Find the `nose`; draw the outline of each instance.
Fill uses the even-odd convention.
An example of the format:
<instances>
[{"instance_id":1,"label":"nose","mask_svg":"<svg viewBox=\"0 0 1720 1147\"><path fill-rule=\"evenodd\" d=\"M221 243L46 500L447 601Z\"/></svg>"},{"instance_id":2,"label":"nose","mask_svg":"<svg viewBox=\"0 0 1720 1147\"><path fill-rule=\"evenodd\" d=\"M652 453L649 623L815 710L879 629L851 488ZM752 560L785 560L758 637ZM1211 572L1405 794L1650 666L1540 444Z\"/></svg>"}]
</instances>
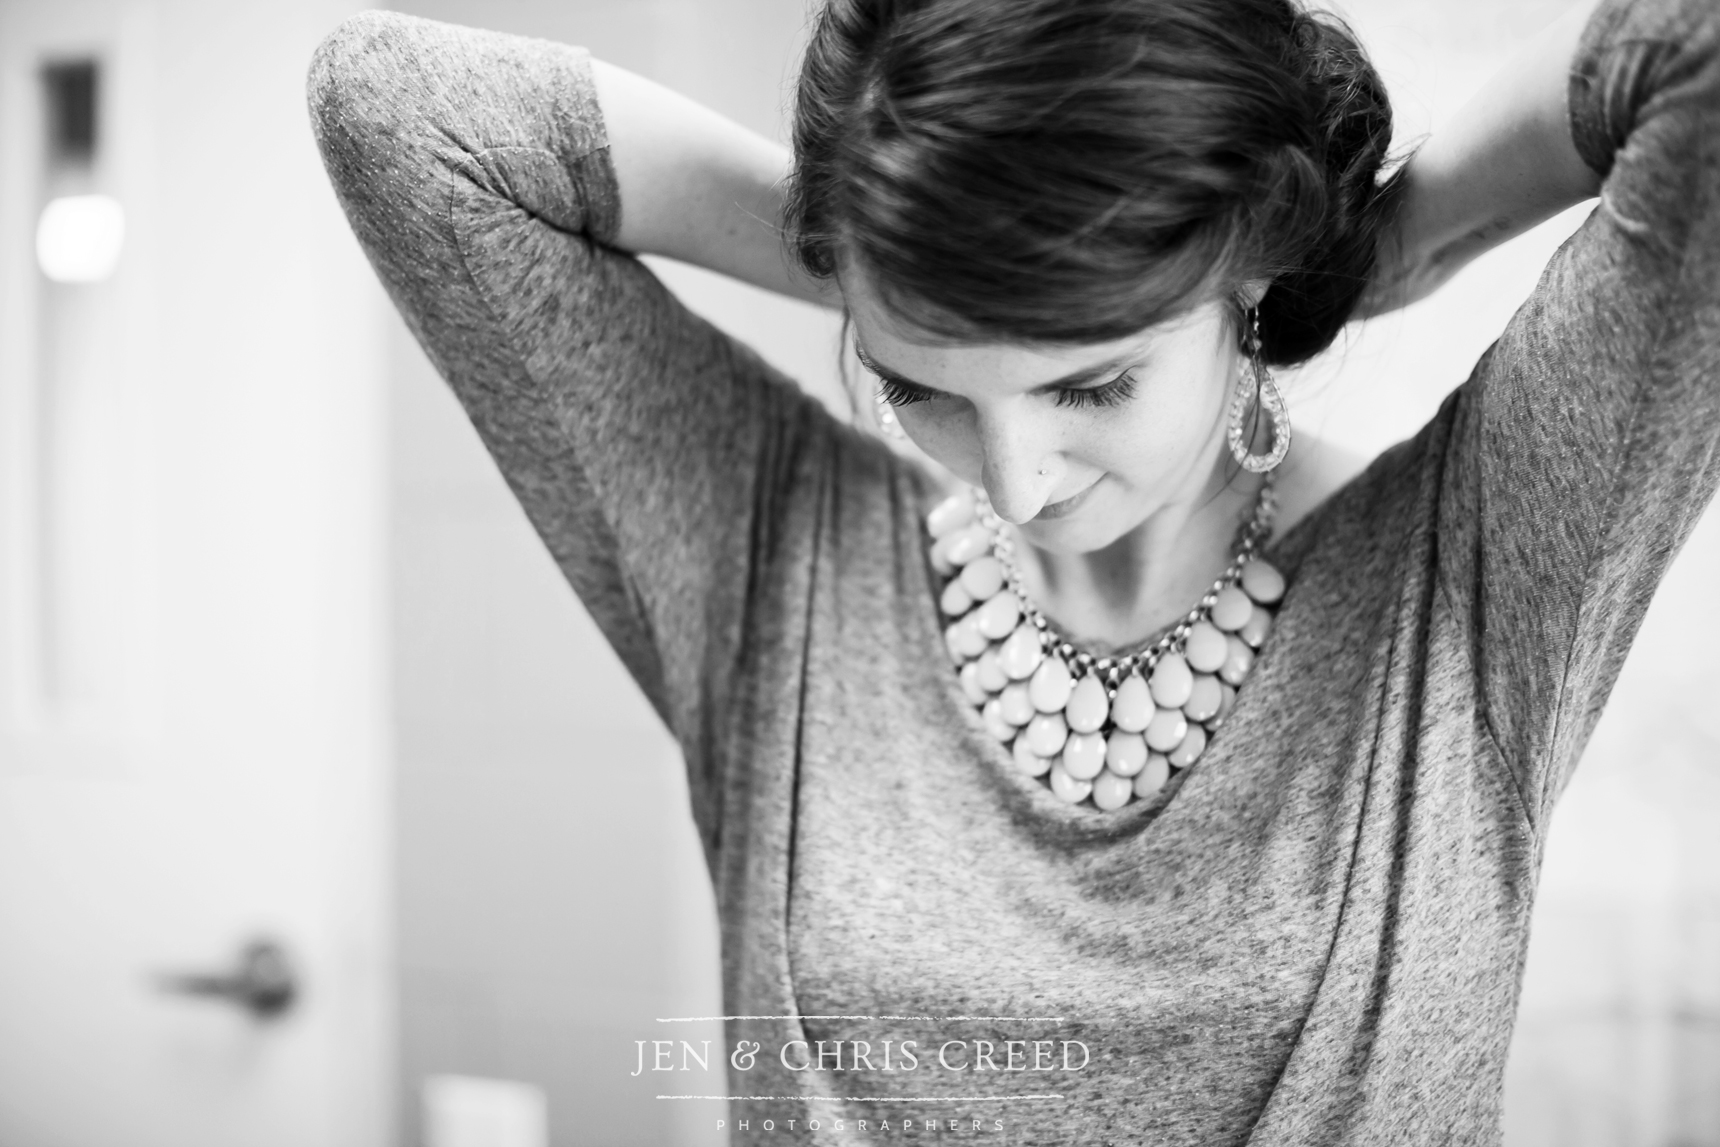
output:
<instances>
[{"instance_id":1,"label":"nose","mask_svg":"<svg viewBox=\"0 0 1720 1147\"><path fill-rule=\"evenodd\" d=\"M1036 435L1030 420L1022 417L1027 411L1009 413L981 414L982 482L993 508L1000 517L1013 524L1024 523L1038 514L1058 478L1059 467L1053 450Z\"/></svg>"}]
</instances>

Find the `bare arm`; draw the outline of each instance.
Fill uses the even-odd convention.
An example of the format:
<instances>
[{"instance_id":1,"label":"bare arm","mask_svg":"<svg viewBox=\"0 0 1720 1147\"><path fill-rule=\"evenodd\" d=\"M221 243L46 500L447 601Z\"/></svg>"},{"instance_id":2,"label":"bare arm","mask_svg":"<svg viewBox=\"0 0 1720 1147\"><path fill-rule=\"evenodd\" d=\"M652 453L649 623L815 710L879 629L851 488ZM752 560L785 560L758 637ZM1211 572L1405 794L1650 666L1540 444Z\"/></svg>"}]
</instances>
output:
<instances>
[{"instance_id":1,"label":"bare arm","mask_svg":"<svg viewBox=\"0 0 1720 1147\"><path fill-rule=\"evenodd\" d=\"M827 305L840 305L834 286L814 280L792 267L781 234L784 181L790 167L789 151L687 98L624 69L594 59L593 76L610 143L610 153L621 200L619 245L634 253L663 255L709 269L778 293Z\"/></svg>"},{"instance_id":2,"label":"bare arm","mask_svg":"<svg viewBox=\"0 0 1720 1147\"><path fill-rule=\"evenodd\" d=\"M1358 308L1357 318L1383 313L1426 297L1478 256L1600 191L1601 177L1584 162L1573 143L1567 107L1569 71L1592 6L1584 2L1546 29L1464 106L1448 129L1434 136L1409 162L1401 211L1395 232L1383 243L1375 279Z\"/></svg>"},{"instance_id":3,"label":"bare arm","mask_svg":"<svg viewBox=\"0 0 1720 1147\"><path fill-rule=\"evenodd\" d=\"M1583 162L1572 143L1567 112L1567 73L1590 7L1584 3L1543 32L1460 112L1455 122L1411 158L1399 223L1383 245L1374 282L1358 307L1357 318L1383 313L1426 297L1479 255L1599 191L1600 177ZM593 73L608 132L622 204L619 244L627 250L679 259L788 296L832 306L841 305L834 285L813 280L791 265L779 228L790 158L787 149L650 80L601 61L593 61Z\"/></svg>"}]
</instances>

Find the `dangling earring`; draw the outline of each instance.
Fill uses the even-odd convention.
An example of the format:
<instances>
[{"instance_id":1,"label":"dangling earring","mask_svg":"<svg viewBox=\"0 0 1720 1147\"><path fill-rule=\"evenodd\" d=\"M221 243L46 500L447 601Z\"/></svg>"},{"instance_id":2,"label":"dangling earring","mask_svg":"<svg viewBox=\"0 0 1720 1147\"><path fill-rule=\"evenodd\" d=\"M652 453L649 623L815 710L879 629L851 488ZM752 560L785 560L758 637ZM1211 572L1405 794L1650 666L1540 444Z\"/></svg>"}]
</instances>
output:
<instances>
[{"instance_id":1,"label":"dangling earring","mask_svg":"<svg viewBox=\"0 0 1720 1147\"><path fill-rule=\"evenodd\" d=\"M1291 429L1284 400L1261 356L1258 306L1249 311L1250 330L1244 345L1249 363L1240 375L1229 413L1228 440L1233 457L1245 469L1254 473L1270 472L1282 462L1290 447ZM1251 452L1245 425L1251 400L1257 402L1269 417L1273 428L1273 440L1269 453L1258 455Z\"/></svg>"},{"instance_id":2,"label":"dangling earring","mask_svg":"<svg viewBox=\"0 0 1720 1147\"><path fill-rule=\"evenodd\" d=\"M884 393L881 388L874 394L876 418L881 432L887 438L898 440L906 439L906 435L896 415L894 406L884 397Z\"/></svg>"}]
</instances>

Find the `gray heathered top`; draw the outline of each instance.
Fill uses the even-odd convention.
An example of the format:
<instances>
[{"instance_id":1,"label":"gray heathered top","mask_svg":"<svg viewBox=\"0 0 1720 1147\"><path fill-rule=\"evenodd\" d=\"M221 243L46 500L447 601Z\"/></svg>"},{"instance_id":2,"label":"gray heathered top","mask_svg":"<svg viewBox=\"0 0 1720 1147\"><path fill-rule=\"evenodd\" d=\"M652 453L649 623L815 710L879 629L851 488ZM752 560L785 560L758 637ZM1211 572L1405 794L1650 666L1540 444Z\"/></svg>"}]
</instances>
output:
<instances>
[{"instance_id":1,"label":"gray heathered top","mask_svg":"<svg viewBox=\"0 0 1720 1147\"><path fill-rule=\"evenodd\" d=\"M748 1142L856 1143L893 1138L908 1118L918 1139L1175 1145L1498 1142L1504 1067L1548 815L1590 733L1654 587L1720 479L1720 54L1720 7L1708 0L1608 0L1589 24L1571 79L1571 124L1580 153L1608 178L1600 207L1554 259L1509 328L1420 434L1388 452L1272 547L1291 589L1234 713L1205 756L1156 798L1107 814L1066 806L1016 769L964 698L945 654L921 524L935 485L879 444L838 423L752 353L683 309L640 263L611 248L620 208L585 56L578 49L373 12L351 19L321 46L309 79L315 129L342 205L395 303L467 411L555 559L684 749L692 803L720 906L727 1011L728 1034L762 1045L752 1070L731 1072L732 1094L794 1098L733 1104ZM935 1048L953 1040L992 1039L1001 1068L1007 1039L1083 1040L1092 1057L1083 1071L945 1071ZM871 1071L845 1053L816 1072L791 1072L777 1052L797 1040L867 1040ZM1060 1098L879 1103L877 1097L1032 1095Z\"/></svg>"}]
</instances>

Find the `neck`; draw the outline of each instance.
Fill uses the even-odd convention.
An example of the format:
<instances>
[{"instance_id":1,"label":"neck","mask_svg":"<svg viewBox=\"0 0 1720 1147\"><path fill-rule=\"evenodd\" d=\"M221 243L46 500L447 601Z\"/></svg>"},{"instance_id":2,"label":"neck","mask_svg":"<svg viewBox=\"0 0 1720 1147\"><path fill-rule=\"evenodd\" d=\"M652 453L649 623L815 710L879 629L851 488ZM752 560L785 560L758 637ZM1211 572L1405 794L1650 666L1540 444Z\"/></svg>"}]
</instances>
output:
<instances>
[{"instance_id":1,"label":"neck","mask_svg":"<svg viewBox=\"0 0 1720 1147\"><path fill-rule=\"evenodd\" d=\"M1017 533L1014 540L1027 593L1069 641L1103 655L1136 646L1189 613L1233 559L1239 530L1253 509L1263 478L1246 472L1237 476L1222 453L1198 490L1155 511L1138 526L1101 550L1079 554L1059 553L1037 547Z\"/></svg>"}]
</instances>

